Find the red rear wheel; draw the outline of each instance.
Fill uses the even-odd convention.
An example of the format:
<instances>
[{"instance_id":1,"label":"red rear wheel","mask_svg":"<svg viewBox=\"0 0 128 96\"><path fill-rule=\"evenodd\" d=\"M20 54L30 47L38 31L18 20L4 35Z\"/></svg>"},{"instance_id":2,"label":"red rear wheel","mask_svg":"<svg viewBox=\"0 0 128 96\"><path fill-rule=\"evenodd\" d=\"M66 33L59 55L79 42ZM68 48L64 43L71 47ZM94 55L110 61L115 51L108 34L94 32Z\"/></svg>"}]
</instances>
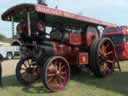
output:
<instances>
[{"instance_id":1,"label":"red rear wheel","mask_svg":"<svg viewBox=\"0 0 128 96\"><path fill-rule=\"evenodd\" d=\"M99 39L95 41L91 47L90 56L91 57L90 64L92 70L96 76L100 77L104 77L112 73L114 69L115 59L115 53L113 44L109 38L102 38L104 39Z\"/></svg>"},{"instance_id":2,"label":"red rear wheel","mask_svg":"<svg viewBox=\"0 0 128 96\"><path fill-rule=\"evenodd\" d=\"M48 59L48 60L45 64L43 68L43 82L45 86L45 87L51 91L58 91L64 89L67 84L70 77L70 68L68 63L63 57L57 56L56 57L52 57Z\"/></svg>"}]
</instances>

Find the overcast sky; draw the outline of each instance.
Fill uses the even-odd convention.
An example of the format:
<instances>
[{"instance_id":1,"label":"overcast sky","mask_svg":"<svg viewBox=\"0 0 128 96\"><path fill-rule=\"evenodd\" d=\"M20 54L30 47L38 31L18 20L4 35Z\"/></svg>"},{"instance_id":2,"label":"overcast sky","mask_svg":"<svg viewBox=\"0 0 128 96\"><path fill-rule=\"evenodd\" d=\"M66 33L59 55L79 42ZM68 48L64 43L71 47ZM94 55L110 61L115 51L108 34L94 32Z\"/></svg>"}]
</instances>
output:
<instances>
[{"instance_id":1,"label":"overcast sky","mask_svg":"<svg viewBox=\"0 0 128 96\"><path fill-rule=\"evenodd\" d=\"M47 0L47 3L49 7L53 7L54 8L57 4L59 9L75 13L81 13L86 16L91 17L102 20L114 23L120 25L128 25L128 11L127 13L128 7L128 0ZM0 15L8 8L14 5L21 3L26 3L24 2L31 3L36 3L36 0L3 0L1 4L0 2ZM0 19L0 33L1 33L9 37L11 36L11 24L8 22L2 22Z\"/></svg>"}]
</instances>

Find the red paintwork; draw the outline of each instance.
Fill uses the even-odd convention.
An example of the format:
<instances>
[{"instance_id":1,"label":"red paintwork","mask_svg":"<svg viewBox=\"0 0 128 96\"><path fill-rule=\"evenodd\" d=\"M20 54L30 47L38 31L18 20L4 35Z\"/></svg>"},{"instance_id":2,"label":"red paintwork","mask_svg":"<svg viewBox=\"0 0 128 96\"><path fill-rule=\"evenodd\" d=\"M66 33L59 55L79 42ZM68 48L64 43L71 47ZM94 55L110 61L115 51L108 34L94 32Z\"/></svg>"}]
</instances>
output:
<instances>
[{"instance_id":1,"label":"red paintwork","mask_svg":"<svg viewBox=\"0 0 128 96\"><path fill-rule=\"evenodd\" d=\"M94 41L95 40L100 37L97 35L99 34L92 32L87 32L86 36L87 34L86 40L87 42L85 43L89 46L91 46Z\"/></svg>"},{"instance_id":2,"label":"red paintwork","mask_svg":"<svg viewBox=\"0 0 128 96\"><path fill-rule=\"evenodd\" d=\"M81 45L82 43L82 38L81 34L71 33L70 36L70 44L75 45Z\"/></svg>"},{"instance_id":3,"label":"red paintwork","mask_svg":"<svg viewBox=\"0 0 128 96\"><path fill-rule=\"evenodd\" d=\"M123 60L128 59L128 43L124 43L120 44L115 44L116 51L119 58L119 59Z\"/></svg>"},{"instance_id":4,"label":"red paintwork","mask_svg":"<svg viewBox=\"0 0 128 96\"><path fill-rule=\"evenodd\" d=\"M116 32L109 32L111 33L106 33L103 35L110 35L108 36L113 35L115 35L116 33L116 35L127 34L123 32L114 33Z\"/></svg>"},{"instance_id":5,"label":"red paintwork","mask_svg":"<svg viewBox=\"0 0 128 96\"><path fill-rule=\"evenodd\" d=\"M128 59L128 43L127 42L125 43L125 42L123 42L119 44L114 44L117 54L118 55L119 59L125 60L125 59ZM113 35L128 35L128 27L125 27L125 28L124 27L112 27L112 28L108 28L108 29L106 28L105 31L108 30L112 29L113 31L115 31L115 32L113 32L111 31L111 32L105 32L103 33L103 36L107 37L107 36L113 36ZM118 32L115 31L116 29ZM119 31L120 30L120 31Z\"/></svg>"},{"instance_id":6,"label":"red paintwork","mask_svg":"<svg viewBox=\"0 0 128 96\"><path fill-rule=\"evenodd\" d=\"M71 47L64 44L62 44L58 42L53 42L54 49L55 55L66 57L64 56L70 56L70 55L72 52L73 51Z\"/></svg>"},{"instance_id":7,"label":"red paintwork","mask_svg":"<svg viewBox=\"0 0 128 96\"><path fill-rule=\"evenodd\" d=\"M91 18L83 16L77 15L79 14L75 14L68 12L66 12L59 10L51 8L49 8L43 5L36 5L35 8L37 12L45 13L58 16L69 18L76 20L87 22L99 25L108 26L113 26L113 27L118 25L106 22L99 20L98 20Z\"/></svg>"},{"instance_id":8,"label":"red paintwork","mask_svg":"<svg viewBox=\"0 0 128 96\"><path fill-rule=\"evenodd\" d=\"M128 34L128 27L120 27L116 26L118 27L113 27L107 28L104 30L103 35L112 35L119 34L117 35L123 34L124 35ZM111 31L108 30L113 30ZM107 32L106 33L106 31L107 31ZM116 32L113 32L114 31ZM117 31L118 31L118 32L117 33Z\"/></svg>"},{"instance_id":9,"label":"red paintwork","mask_svg":"<svg viewBox=\"0 0 128 96\"><path fill-rule=\"evenodd\" d=\"M69 46L67 45L56 42L54 42L52 43L54 47L54 52L56 53L53 53L57 56L62 56L66 58L70 64L79 64L78 55L79 57L78 53L80 52L80 48L78 47Z\"/></svg>"},{"instance_id":10,"label":"red paintwork","mask_svg":"<svg viewBox=\"0 0 128 96\"><path fill-rule=\"evenodd\" d=\"M79 64L83 64L81 65L85 64L88 64L88 53L87 53L83 52L85 53L80 53L79 56Z\"/></svg>"}]
</instances>

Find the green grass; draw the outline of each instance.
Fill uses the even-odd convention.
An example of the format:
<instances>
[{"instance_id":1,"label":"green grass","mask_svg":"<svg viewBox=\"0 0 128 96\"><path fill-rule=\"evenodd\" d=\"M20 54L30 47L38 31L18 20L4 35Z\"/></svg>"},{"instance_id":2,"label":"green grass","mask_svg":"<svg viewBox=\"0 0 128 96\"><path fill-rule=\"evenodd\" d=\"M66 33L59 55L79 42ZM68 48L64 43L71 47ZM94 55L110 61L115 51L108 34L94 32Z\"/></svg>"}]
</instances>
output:
<instances>
[{"instance_id":1,"label":"green grass","mask_svg":"<svg viewBox=\"0 0 128 96\"><path fill-rule=\"evenodd\" d=\"M16 75L10 76L4 76L3 79L3 88L0 88L0 96L128 96L128 65L126 61L123 61L121 62L122 72L118 72L118 71L114 73L110 76L103 79L99 79L89 75L90 74L84 73L83 73L76 75L72 76L70 81L68 85L63 91L53 93L49 93L43 86L42 83L36 83L31 87L25 87L19 84L16 79L15 76Z\"/></svg>"}]
</instances>

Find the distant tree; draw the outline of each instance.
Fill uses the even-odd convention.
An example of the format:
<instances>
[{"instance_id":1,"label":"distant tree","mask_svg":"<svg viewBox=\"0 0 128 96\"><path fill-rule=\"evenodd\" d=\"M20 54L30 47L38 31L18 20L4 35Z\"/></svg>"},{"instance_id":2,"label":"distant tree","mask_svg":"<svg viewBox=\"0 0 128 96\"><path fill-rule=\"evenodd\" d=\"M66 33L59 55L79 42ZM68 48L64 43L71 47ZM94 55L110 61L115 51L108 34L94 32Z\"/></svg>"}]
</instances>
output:
<instances>
[{"instance_id":1,"label":"distant tree","mask_svg":"<svg viewBox=\"0 0 128 96\"><path fill-rule=\"evenodd\" d=\"M5 35L0 34L0 41L3 41L7 39L7 37L3 36Z\"/></svg>"},{"instance_id":2,"label":"distant tree","mask_svg":"<svg viewBox=\"0 0 128 96\"><path fill-rule=\"evenodd\" d=\"M12 43L13 42L13 38L8 38L2 34L0 34L0 41L7 43Z\"/></svg>"}]
</instances>

